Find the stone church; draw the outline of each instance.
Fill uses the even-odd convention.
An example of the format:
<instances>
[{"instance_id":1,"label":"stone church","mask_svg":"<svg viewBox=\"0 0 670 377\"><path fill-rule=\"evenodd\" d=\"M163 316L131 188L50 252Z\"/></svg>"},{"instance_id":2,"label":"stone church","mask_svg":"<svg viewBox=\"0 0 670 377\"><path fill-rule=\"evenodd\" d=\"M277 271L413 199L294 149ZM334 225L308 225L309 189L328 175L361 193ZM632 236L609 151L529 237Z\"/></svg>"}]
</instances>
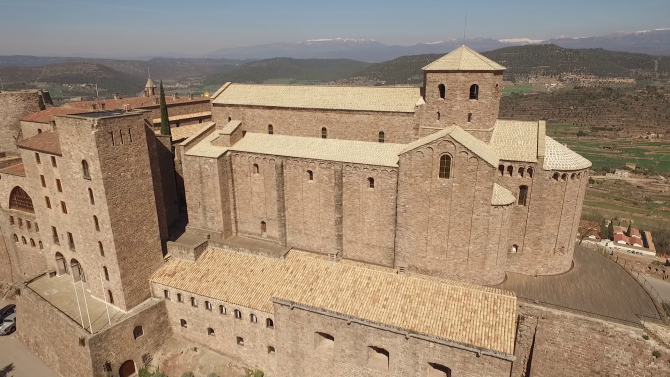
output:
<instances>
[{"instance_id":1,"label":"stone church","mask_svg":"<svg viewBox=\"0 0 670 377\"><path fill-rule=\"evenodd\" d=\"M510 272L532 275L556 275L570 270L590 162L546 135L546 123L498 120L504 67L463 46L423 68L422 88L256 85L227 83L210 97L212 121L198 124L182 142L156 133L150 113L140 110L111 110L56 116L52 129L17 141L21 163L0 169L0 198L4 244L0 257L13 270L3 278L22 286L17 304L25 317L19 337L63 376L132 376L171 335L201 344L271 376L509 376L516 359L517 301L514 293L494 288ZM53 292L56 285L79 293L99 316L94 320L61 307ZM45 331L39 318L50 318L55 324ZM187 216L186 227L174 226ZM176 198L185 197L185 210Z\"/></svg>"}]
</instances>

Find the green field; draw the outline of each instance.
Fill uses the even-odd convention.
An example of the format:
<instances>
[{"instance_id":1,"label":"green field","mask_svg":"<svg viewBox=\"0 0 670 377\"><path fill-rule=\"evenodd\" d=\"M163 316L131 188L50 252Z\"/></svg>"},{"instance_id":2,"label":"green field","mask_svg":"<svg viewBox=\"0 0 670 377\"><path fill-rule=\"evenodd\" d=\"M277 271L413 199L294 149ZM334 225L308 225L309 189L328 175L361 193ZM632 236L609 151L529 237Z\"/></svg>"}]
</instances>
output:
<instances>
[{"instance_id":1,"label":"green field","mask_svg":"<svg viewBox=\"0 0 670 377\"><path fill-rule=\"evenodd\" d=\"M520 84L516 85L512 85L503 87L502 92L503 95L508 95L512 93L527 93L532 91L533 90L532 85L528 84Z\"/></svg>"}]
</instances>

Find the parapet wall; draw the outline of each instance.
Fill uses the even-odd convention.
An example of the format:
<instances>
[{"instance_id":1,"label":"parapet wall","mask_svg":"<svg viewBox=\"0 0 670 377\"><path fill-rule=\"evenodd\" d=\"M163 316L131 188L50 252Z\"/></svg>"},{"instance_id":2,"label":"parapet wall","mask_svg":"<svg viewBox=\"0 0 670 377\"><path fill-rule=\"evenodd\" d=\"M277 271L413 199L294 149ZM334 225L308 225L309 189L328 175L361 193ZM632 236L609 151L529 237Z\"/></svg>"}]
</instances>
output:
<instances>
[{"instance_id":1,"label":"parapet wall","mask_svg":"<svg viewBox=\"0 0 670 377\"><path fill-rule=\"evenodd\" d=\"M39 102L41 94L37 91L17 91L15 92L0 92L0 152L13 152L18 151L15 143L20 133L20 119L30 114L40 111Z\"/></svg>"}]
</instances>

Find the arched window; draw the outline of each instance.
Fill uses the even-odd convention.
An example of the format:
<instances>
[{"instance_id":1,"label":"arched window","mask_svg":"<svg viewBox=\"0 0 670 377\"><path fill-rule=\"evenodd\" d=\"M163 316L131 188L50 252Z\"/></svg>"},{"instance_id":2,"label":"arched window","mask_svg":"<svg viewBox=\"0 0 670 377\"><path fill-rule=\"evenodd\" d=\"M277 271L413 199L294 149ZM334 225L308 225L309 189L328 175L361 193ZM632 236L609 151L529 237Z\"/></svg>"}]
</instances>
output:
<instances>
[{"instance_id":1,"label":"arched window","mask_svg":"<svg viewBox=\"0 0 670 377\"><path fill-rule=\"evenodd\" d=\"M103 266L103 272L105 280L109 281L109 275L108 270L106 266Z\"/></svg>"},{"instance_id":2,"label":"arched window","mask_svg":"<svg viewBox=\"0 0 670 377\"><path fill-rule=\"evenodd\" d=\"M390 356L389 352L385 349L380 347L370 346L368 348L368 359L367 366L375 369L384 371L388 370L389 366L389 360Z\"/></svg>"},{"instance_id":3,"label":"arched window","mask_svg":"<svg viewBox=\"0 0 670 377\"><path fill-rule=\"evenodd\" d=\"M577 173L572 173L571 178L571 180L575 180L577 175L575 174Z\"/></svg>"},{"instance_id":4,"label":"arched window","mask_svg":"<svg viewBox=\"0 0 670 377\"><path fill-rule=\"evenodd\" d=\"M505 175L504 174L505 169L504 165L499 165L498 169L499 171L501 176Z\"/></svg>"},{"instance_id":5,"label":"arched window","mask_svg":"<svg viewBox=\"0 0 670 377\"><path fill-rule=\"evenodd\" d=\"M518 205L525 206L526 206L527 202L527 198L528 186L523 185L519 187L519 194L518 201Z\"/></svg>"},{"instance_id":6,"label":"arched window","mask_svg":"<svg viewBox=\"0 0 670 377\"><path fill-rule=\"evenodd\" d=\"M213 328L207 328L207 335L212 336L214 336L214 332Z\"/></svg>"},{"instance_id":7,"label":"arched window","mask_svg":"<svg viewBox=\"0 0 670 377\"><path fill-rule=\"evenodd\" d=\"M517 253L518 249L518 245L514 244L513 246L512 244L511 253Z\"/></svg>"},{"instance_id":8,"label":"arched window","mask_svg":"<svg viewBox=\"0 0 670 377\"><path fill-rule=\"evenodd\" d=\"M558 181L560 174L559 176L559 172L558 174L557 172L553 174L552 178L556 181Z\"/></svg>"},{"instance_id":9,"label":"arched window","mask_svg":"<svg viewBox=\"0 0 670 377\"><path fill-rule=\"evenodd\" d=\"M518 171L518 175L519 177L523 177L524 175L524 167L519 167Z\"/></svg>"},{"instance_id":10,"label":"arched window","mask_svg":"<svg viewBox=\"0 0 670 377\"><path fill-rule=\"evenodd\" d=\"M268 134L273 134L273 127L272 125L268 125Z\"/></svg>"},{"instance_id":11,"label":"arched window","mask_svg":"<svg viewBox=\"0 0 670 377\"><path fill-rule=\"evenodd\" d=\"M310 170L307 171L308 176L308 180L311 181L313 181L313 172Z\"/></svg>"},{"instance_id":12,"label":"arched window","mask_svg":"<svg viewBox=\"0 0 670 377\"><path fill-rule=\"evenodd\" d=\"M321 130L321 137L324 139L328 138L327 137L327 130L324 126Z\"/></svg>"},{"instance_id":13,"label":"arched window","mask_svg":"<svg viewBox=\"0 0 670 377\"><path fill-rule=\"evenodd\" d=\"M262 221L261 224L261 235L264 236L267 234L267 226L266 222Z\"/></svg>"},{"instance_id":14,"label":"arched window","mask_svg":"<svg viewBox=\"0 0 670 377\"><path fill-rule=\"evenodd\" d=\"M382 131L380 131L378 135L378 140L380 143L384 143L385 141L385 133Z\"/></svg>"},{"instance_id":15,"label":"arched window","mask_svg":"<svg viewBox=\"0 0 670 377\"><path fill-rule=\"evenodd\" d=\"M30 241L30 245L31 247L35 247L36 246L35 242L31 237Z\"/></svg>"},{"instance_id":16,"label":"arched window","mask_svg":"<svg viewBox=\"0 0 670 377\"><path fill-rule=\"evenodd\" d=\"M259 174L259 168L258 164L253 164L253 173L255 174Z\"/></svg>"},{"instance_id":17,"label":"arched window","mask_svg":"<svg viewBox=\"0 0 670 377\"><path fill-rule=\"evenodd\" d=\"M84 179L88 179L89 180L91 179L90 174L89 165L87 161L86 160L82 160L81 164L82 166L82 175Z\"/></svg>"},{"instance_id":18,"label":"arched window","mask_svg":"<svg viewBox=\"0 0 670 377\"><path fill-rule=\"evenodd\" d=\"M242 337L236 337L236 343L239 345L244 346L244 341Z\"/></svg>"},{"instance_id":19,"label":"arched window","mask_svg":"<svg viewBox=\"0 0 670 377\"><path fill-rule=\"evenodd\" d=\"M93 205L95 204L95 201L92 189L90 188L88 188L88 192L89 196L90 204Z\"/></svg>"},{"instance_id":20,"label":"arched window","mask_svg":"<svg viewBox=\"0 0 670 377\"><path fill-rule=\"evenodd\" d=\"M470 88L470 92L469 97L470 100L478 100L479 91L479 87L477 84L473 84Z\"/></svg>"},{"instance_id":21,"label":"arched window","mask_svg":"<svg viewBox=\"0 0 670 377\"><path fill-rule=\"evenodd\" d=\"M183 302L183 295L181 293L177 293L177 301L179 302Z\"/></svg>"},{"instance_id":22,"label":"arched window","mask_svg":"<svg viewBox=\"0 0 670 377\"><path fill-rule=\"evenodd\" d=\"M446 95L446 89L444 84L440 84L438 87L439 93L439 95L441 99L445 99Z\"/></svg>"},{"instance_id":23,"label":"arched window","mask_svg":"<svg viewBox=\"0 0 670 377\"><path fill-rule=\"evenodd\" d=\"M93 218L93 220L95 228L96 231L100 231L99 221L98 220L97 216L94 215Z\"/></svg>"},{"instance_id":24,"label":"arched window","mask_svg":"<svg viewBox=\"0 0 670 377\"><path fill-rule=\"evenodd\" d=\"M270 328L274 328L274 324L272 319L271 318L267 318L266 321L266 327Z\"/></svg>"},{"instance_id":25,"label":"arched window","mask_svg":"<svg viewBox=\"0 0 670 377\"><path fill-rule=\"evenodd\" d=\"M532 168L528 168L527 171L528 176L529 178L533 178L533 170Z\"/></svg>"},{"instance_id":26,"label":"arched window","mask_svg":"<svg viewBox=\"0 0 670 377\"><path fill-rule=\"evenodd\" d=\"M440 120L441 118L441 113L439 112L437 112L437 120Z\"/></svg>"},{"instance_id":27,"label":"arched window","mask_svg":"<svg viewBox=\"0 0 670 377\"><path fill-rule=\"evenodd\" d=\"M212 309L212 305L209 301L205 301L205 309L211 311Z\"/></svg>"},{"instance_id":28,"label":"arched window","mask_svg":"<svg viewBox=\"0 0 670 377\"><path fill-rule=\"evenodd\" d=\"M567 181L567 175L565 172L561 177L562 181Z\"/></svg>"},{"instance_id":29,"label":"arched window","mask_svg":"<svg viewBox=\"0 0 670 377\"><path fill-rule=\"evenodd\" d=\"M220 314L225 314L223 315L227 314L227 312L226 308L222 305L221 306L220 304L219 309Z\"/></svg>"},{"instance_id":30,"label":"arched window","mask_svg":"<svg viewBox=\"0 0 670 377\"><path fill-rule=\"evenodd\" d=\"M27 244L27 241L25 237L23 235L21 238L23 244Z\"/></svg>"},{"instance_id":31,"label":"arched window","mask_svg":"<svg viewBox=\"0 0 670 377\"><path fill-rule=\"evenodd\" d=\"M429 363L429 371L427 377L451 377L451 369L442 365L434 363Z\"/></svg>"},{"instance_id":32,"label":"arched window","mask_svg":"<svg viewBox=\"0 0 670 377\"><path fill-rule=\"evenodd\" d=\"M469 123L472 122L473 115L471 114L473 113L469 113L467 118L467 122Z\"/></svg>"},{"instance_id":33,"label":"arched window","mask_svg":"<svg viewBox=\"0 0 670 377\"><path fill-rule=\"evenodd\" d=\"M511 165L507 167L507 172L510 177L514 176L513 175L513 173L514 169L512 165Z\"/></svg>"},{"instance_id":34,"label":"arched window","mask_svg":"<svg viewBox=\"0 0 670 377\"><path fill-rule=\"evenodd\" d=\"M180 323L181 327L186 328L187 328L187 321L183 319L180 319Z\"/></svg>"},{"instance_id":35,"label":"arched window","mask_svg":"<svg viewBox=\"0 0 670 377\"><path fill-rule=\"evenodd\" d=\"M114 304L113 294L112 294L111 290L108 290L107 293L108 297L108 301L110 304Z\"/></svg>"},{"instance_id":36,"label":"arched window","mask_svg":"<svg viewBox=\"0 0 670 377\"><path fill-rule=\"evenodd\" d=\"M13 234L13 236L14 242L18 242L19 240L18 236L15 234Z\"/></svg>"},{"instance_id":37,"label":"arched window","mask_svg":"<svg viewBox=\"0 0 670 377\"><path fill-rule=\"evenodd\" d=\"M228 117L228 121L229 123L232 119L232 117Z\"/></svg>"},{"instance_id":38,"label":"arched window","mask_svg":"<svg viewBox=\"0 0 670 377\"><path fill-rule=\"evenodd\" d=\"M136 339L143 335L143 330L142 326L137 326L133 329L133 333L134 339Z\"/></svg>"},{"instance_id":39,"label":"arched window","mask_svg":"<svg viewBox=\"0 0 670 377\"><path fill-rule=\"evenodd\" d=\"M195 297L191 297L191 304L193 307L197 307L197 299Z\"/></svg>"},{"instance_id":40,"label":"arched window","mask_svg":"<svg viewBox=\"0 0 670 377\"><path fill-rule=\"evenodd\" d=\"M450 178L451 162L451 156L447 154L443 154L440 158L439 173L439 178L448 179Z\"/></svg>"},{"instance_id":41,"label":"arched window","mask_svg":"<svg viewBox=\"0 0 670 377\"><path fill-rule=\"evenodd\" d=\"M241 319L242 317L242 315L240 311L236 309L234 310L235 318L237 319Z\"/></svg>"},{"instance_id":42,"label":"arched window","mask_svg":"<svg viewBox=\"0 0 670 377\"><path fill-rule=\"evenodd\" d=\"M275 354L276 352L274 347L272 346L268 346L268 354Z\"/></svg>"},{"instance_id":43,"label":"arched window","mask_svg":"<svg viewBox=\"0 0 670 377\"><path fill-rule=\"evenodd\" d=\"M98 241L99 251L100 251L100 255L102 256L106 255L104 253L104 250L103 245L101 241Z\"/></svg>"},{"instance_id":44,"label":"arched window","mask_svg":"<svg viewBox=\"0 0 670 377\"><path fill-rule=\"evenodd\" d=\"M20 187L16 186L11 192L9 202L9 208L21 211L30 213L34 213L34 209L33 205L32 200L28 194Z\"/></svg>"},{"instance_id":45,"label":"arched window","mask_svg":"<svg viewBox=\"0 0 670 377\"><path fill-rule=\"evenodd\" d=\"M43 245L42 241L39 241L38 244L40 249L43 249Z\"/></svg>"},{"instance_id":46,"label":"arched window","mask_svg":"<svg viewBox=\"0 0 670 377\"><path fill-rule=\"evenodd\" d=\"M170 299L170 292L168 290L164 290L164 298L166 299Z\"/></svg>"},{"instance_id":47,"label":"arched window","mask_svg":"<svg viewBox=\"0 0 670 377\"><path fill-rule=\"evenodd\" d=\"M250 321L253 323L257 323L257 318L255 314L250 314Z\"/></svg>"},{"instance_id":48,"label":"arched window","mask_svg":"<svg viewBox=\"0 0 670 377\"><path fill-rule=\"evenodd\" d=\"M369 188L373 188L375 187L374 178L370 177L366 180L368 180L368 184Z\"/></svg>"}]
</instances>

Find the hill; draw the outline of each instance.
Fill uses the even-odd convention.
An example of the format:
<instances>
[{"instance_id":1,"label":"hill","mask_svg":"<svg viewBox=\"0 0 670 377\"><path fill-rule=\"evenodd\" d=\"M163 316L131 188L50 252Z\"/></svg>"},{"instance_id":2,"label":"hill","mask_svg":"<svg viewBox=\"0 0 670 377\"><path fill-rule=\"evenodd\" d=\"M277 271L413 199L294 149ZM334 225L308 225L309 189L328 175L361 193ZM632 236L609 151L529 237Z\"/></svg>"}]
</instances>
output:
<instances>
[{"instance_id":1,"label":"hill","mask_svg":"<svg viewBox=\"0 0 670 377\"><path fill-rule=\"evenodd\" d=\"M208 76L205 80L206 85L219 85L225 82L252 83L261 83L275 79L288 79L310 81L328 82L345 78L368 67L370 63L344 59L304 59L282 58L275 58L247 63L233 69L227 69Z\"/></svg>"},{"instance_id":2,"label":"hill","mask_svg":"<svg viewBox=\"0 0 670 377\"><path fill-rule=\"evenodd\" d=\"M625 77L637 79L662 78L670 78L670 58L641 54L591 49L574 50L551 45L528 45L524 46L509 47L482 53L485 56L507 67L504 79L511 81L527 82L531 78L541 77L559 79L572 75L590 75L603 78L620 78ZM352 83L358 82L370 84L379 83L387 85L420 85L423 79L421 68L443 55L437 54L426 54L400 57L387 62L374 64L352 76L348 81Z\"/></svg>"}]
</instances>

